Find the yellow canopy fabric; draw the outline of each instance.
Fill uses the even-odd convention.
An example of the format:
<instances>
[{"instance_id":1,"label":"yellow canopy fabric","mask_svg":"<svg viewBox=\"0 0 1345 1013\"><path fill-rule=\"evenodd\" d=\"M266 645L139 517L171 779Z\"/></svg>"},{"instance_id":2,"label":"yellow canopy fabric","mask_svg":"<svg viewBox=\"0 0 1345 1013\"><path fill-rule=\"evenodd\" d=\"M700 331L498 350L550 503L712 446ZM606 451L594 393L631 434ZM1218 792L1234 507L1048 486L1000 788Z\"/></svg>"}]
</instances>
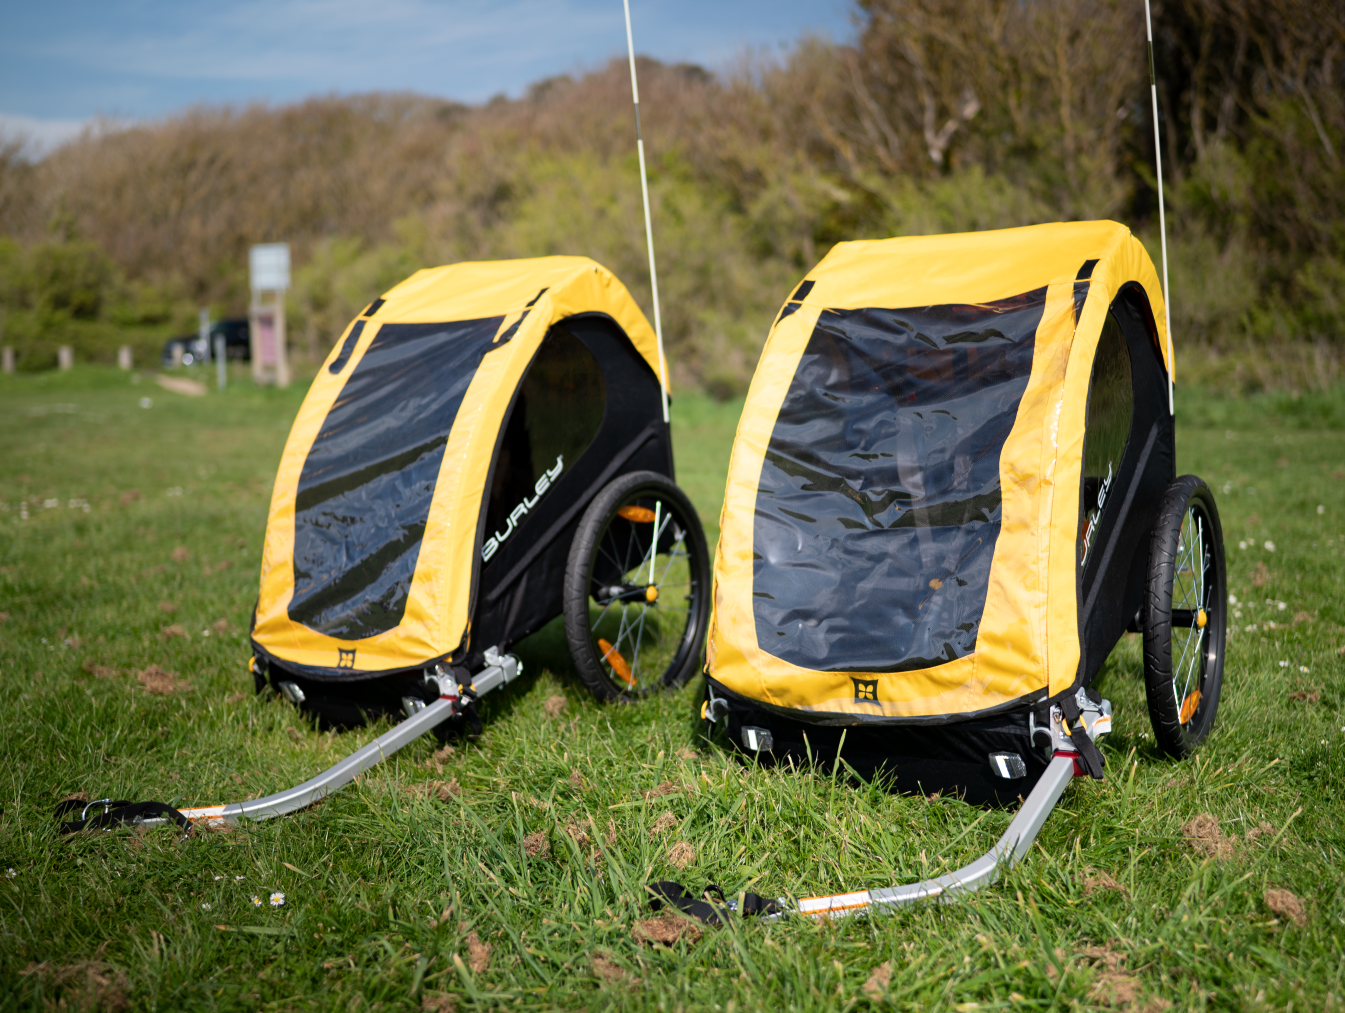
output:
<instances>
[{"instance_id":1,"label":"yellow canopy fabric","mask_svg":"<svg viewBox=\"0 0 1345 1013\"><path fill-rule=\"evenodd\" d=\"M607 269L584 257L547 258L458 264L419 271L391 290L349 326L319 372L300 409L283 453L270 506L253 640L264 650L283 661L311 668L359 674L417 667L446 656L467 644L477 569L479 517L498 436L518 385L552 324L578 314L601 313L613 318L657 377L659 370L656 334L624 286ZM290 617L295 590L296 511L305 465L324 425L351 400L347 388L366 354L387 328L416 325L415 334L432 333L440 323L454 335L435 346L450 355L456 342L478 341L478 353L463 360L471 374L446 378L466 386L451 416L451 430L433 434L433 454L440 454L423 529L399 620L394 627L367 637L331 636ZM340 580L339 558L332 566Z\"/></svg>"},{"instance_id":2,"label":"yellow canopy fabric","mask_svg":"<svg viewBox=\"0 0 1345 1013\"><path fill-rule=\"evenodd\" d=\"M846 716L913 719L984 712L1046 689L1052 695L1071 686L1079 666L1078 555L1082 450L1092 364L1110 304L1125 285L1139 285L1151 310L1151 326L1170 376L1172 366L1158 278L1143 246L1120 224L1103 221L1045 225L1001 231L841 243L811 271L772 327L750 388L735 439L721 520L706 667L713 678L733 693L779 708L842 719ZM836 614L856 592L829 573L825 582L785 550L763 559L761 535L778 515L803 516L778 504L795 489L832 488L839 510L889 511L878 524L852 512L818 556L824 569L850 546L898 544L891 532L905 522L901 538L920 539L931 530L891 494L881 501L807 463L813 448L780 451L778 428L787 399L814 399L789 410L805 431L811 417L832 410L814 394L844 402L818 381L813 391L800 388L800 361L809 355L813 372L857 370L837 352L830 367L809 342L830 328L833 354L876 313L907 323L912 347L937 346L973 362L994 346L1011 355L1013 342L992 337L997 313L1007 318L1027 307L1034 315L1030 367L998 457L999 529L983 580L984 606L969 649L910 666L839 669L817 648L833 625L848 647L837 656L879 656L883 640L906 635L896 624L857 629L853 617ZM954 561L918 576L922 609L965 583ZM982 321L971 338L951 331L937 341L921 334L919 322L935 311ZM863 592L866 603L881 599L884 576ZM789 476L770 485L764 473ZM932 374L919 382L936 385L943 380ZM924 413L920 424L943 424ZM875 568L887 566L877 548ZM958 462L965 476L975 465ZM804 644L792 653L781 644Z\"/></svg>"}]
</instances>

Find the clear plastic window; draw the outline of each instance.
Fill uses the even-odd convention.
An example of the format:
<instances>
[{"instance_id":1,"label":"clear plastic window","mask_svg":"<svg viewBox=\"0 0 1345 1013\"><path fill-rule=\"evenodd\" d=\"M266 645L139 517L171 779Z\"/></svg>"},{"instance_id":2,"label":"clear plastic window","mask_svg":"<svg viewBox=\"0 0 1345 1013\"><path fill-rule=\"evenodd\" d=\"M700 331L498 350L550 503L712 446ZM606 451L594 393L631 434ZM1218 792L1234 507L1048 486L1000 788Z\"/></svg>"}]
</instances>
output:
<instances>
[{"instance_id":1,"label":"clear plastic window","mask_svg":"<svg viewBox=\"0 0 1345 1013\"><path fill-rule=\"evenodd\" d=\"M349 376L307 455L297 487L293 559L294 593L287 610L291 619L337 639L362 639L397 627L404 613L446 443L462 399L484 355L490 350L501 317L437 324L385 324Z\"/></svg>"},{"instance_id":2,"label":"clear plastic window","mask_svg":"<svg viewBox=\"0 0 1345 1013\"><path fill-rule=\"evenodd\" d=\"M783 660L814 671L904 671L949 662L973 652L986 597L990 564L1000 527L999 459L1028 380L1045 289L991 304L824 311L802 356L774 427L758 483L754 529L753 603L759 647Z\"/></svg>"}]
</instances>

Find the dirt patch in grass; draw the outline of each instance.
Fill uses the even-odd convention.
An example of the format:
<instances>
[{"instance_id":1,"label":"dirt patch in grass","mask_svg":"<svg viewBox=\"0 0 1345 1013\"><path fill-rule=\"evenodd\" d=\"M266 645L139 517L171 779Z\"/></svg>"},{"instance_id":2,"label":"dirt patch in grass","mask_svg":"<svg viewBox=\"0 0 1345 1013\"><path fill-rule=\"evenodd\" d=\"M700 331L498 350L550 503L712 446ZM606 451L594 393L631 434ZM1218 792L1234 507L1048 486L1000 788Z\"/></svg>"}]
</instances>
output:
<instances>
[{"instance_id":1,"label":"dirt patch in grass","mask_svg":"<svg viewBox=\"0 0 1345 1013\"><path fill-rule=\"evenodd\" d=\"M670 812L664 812L659 815L650 828L649 833L649 839L653 841L663 834L676 826L678 822L678 818Z\"/></svg>"},{"instance_id":2,"label":"dirt patch in grass","mask_svg":"<svg viewBox=\"0 0 1345 1013\"><path fill-rule=\"evenodd\" d=\"M662 944L670 946L683 938L692 944L703 936L703 930L697 923L670 912L666 912L659 917L638 921L632 929L632 935L639 942Z\"/></svg>"},{"instance_id":3,"label":"dirt patch in grass","mask_svg":"<svg viewBox=\"0 0 1345 1013\"><path fill-rule=\"evenodd\" d=\"M489 966L491 954L491 946L481 941L476 931L471 931L467 938L467 944L469 959L469 965L473 973L478 975L484 972Z\"/></svg>"},{"instance_id":4,"label":"dirt patch in grass","mask_svg":"<svg viewBox=\"0 0 1345 1013\"><path fill-rule=\"evenodd\" d=\"M1277 832L1275 828L1268 822L1262 821L1258 825L1247 832L1246 837L1247 841L1255 841L1265 838L1273 838Z\"/></svg>"},{"instance_id":5,"label":"dirt patch in grass","mask_svg":"<svg viewBox=\"0 0 1345 1013\"><path fill-rule=\"evenodd\" d=\"M447 803L451 798L461 796L463 790L455 777L447 781L429 781L411 786L408 791L412 796L431 798Z\"/></svg>"},{"instance_id":6,"label":"dirt patch in grass","mask_svg":"<svg viewBox=\"0 0 1345 1013\"><path fill-rule=\"evenodd\" d=\"M170 640L175 637L186 638L190 637L187 631L182 625L174 623L161 629L161 634L164 640Z\"/></svg>"},{"instance_id":7,"label":"dirt patch in grass","mask_svg":"<svg viewBox=\"0 0 1345 1013\"><path fill-rule=\"evenodd\" d=\"M696 856L696 851L690 843L685 841L678 841L669 849L669 863L680 870L684 870L694 863Z\"/></svg>"},{"instance_id":8,"label":"dirt patch in grass","mask_svg":"<svg viewBox=\"0 0 1345 1013\"><path fill-rule=\"evenodd\" d=\"M588 846L593 842L589 831L593 828L590 820L584 819L570 822L565 828L565 832L582 848Z\"/></svg>"},{"instance_id":9,"label":"dirt patch in grass","mask_svg":"<svg viewBox=\"0 0 1345 1013\"><path fill-rule=\"evenodd\" d=\"M1158 997L1152 997L1143 1002L1142 981L1124 968L1126 954L1109 944L1101 946L1084 946L1079 953L1099 974L1089 993L1089 998L1103 1006L1125 1010L1131 1013L1160 1013L1170 1007L1172 1003Z\"/></svg>"},{"instance_id":10,"label":"dirt patch in grass","mask_svg":"<svg viewBox=\"0 0 1345 1013\"><path fill-rule=\"evenodd\" d=\"M25 976L36 975L59 991L61 999L51 1007L58 1009L118 1011L128 1009L130 1004L127 994L131 985L125 973L97 960L79 962L58 967L47 963L31 964L18 973Z\"/></svg>"},{"instance_id":11,"label":"dirt patch in grass","mask_svg":"<svg viewBox=\"0 0 1345 1013\"><path fill-rule=\"evenodd\" d=\"M174 613L177 609L176 603L168 600L162 600L157 603L160 610L168 614Z\"/></svg>"},{"instance_id":12,"label":"dirt patch in grass","mask_svg":"<svg viewBox=\"0 0 1345 1013\"><path fill-rule=\"evenodd\" d=\"M862 991L872 1001L877 1003L882 1000L890 982L892 971L892 961L889 960L875 967L863 986Z\"/></svg>"},{"instance_id":13,"label":"dirt patch in grass","mask_svg":"<svg viewBox=\"0 0 1345 1013\"><path fill-rule=\"evenodd\" d=\"M91 659L86 659L82 665L84 671L95 676L96 678L103 679L115 677L119 673L116 669L98 664Z\"/></svg>"},{"instance_id":14,"label":"dirt patch in grass","mask_svg":"<svg viewBox=\"0 0 1345 1013\"><path fill-rule=\"evenodd\" d=\"M1096 893L1104 891L1116 891L1124 894L1128 894L1127 888L1116 880L1107 871L1090 869L1085 872L1083 879L1083 888L1084 896L1088 897Z\"/></svg>"},{"instance_id":15,"label":"dirt patch in grass","mask_svg":"<svg viewBox=\"0 0 1345 1013\"><path fill-rule=\"evenodd\" d=\"M156 374L155 379L159 386L166 390L180 395L192 397L204 397L207 393L207 389L204 383L183 377L178 377Z\"/></svg>"},{"instance_id":16,"label":"dirt patch in grass","mask_svg":"<svg viewBox=\"0 0 1345 1013\"><path fill-rule=\"evenodd\" d=\"M529 857L538 858L546 858L550 856L550 842L549 835L546 830L541 830L524 837L523 842L525 852Z\"/></svg>"},{"instance_id":17,"label":"dirt patch in grass","mask_svg":"<svg viewBox=\"0 0 1345 1013\"><path fill-rule=\"evenodd\" d=\"M643 792L644 799L651 799L667 795L676 793L683 790L681 785L672 781L663 781L653 789Z\"/></svg>"},{"instance_id":18,"label":"dirt patch in grass","mask_svg":"<svg viewBox=\"0 0 1345 1013\"><path fill-rule=\"evenodd\" d=\"M591 959L591 964L594 974L605 984L614 984L624 981L627 977L626 971L605 953L597 952Z\"/></svg>"},{"instance_id":19,"label":"dirt patch in grass","mask_svg":"<svg viewBox=\"0 0 1345 1013\"><path fill-rule=\"evenodd\" d=\"M446 993L435 993L422 995L421 1006L422 1013L455 1013L457 1006L458 996Z\"/></svg>"},{"instance_id":20,"label":"dirt patch in grass","mask_svg":"<svg viewBox=\"0 0 1345 1013\"><path fill-rule=\"evenodd\" d=\"M1279 917L1292 921L1296 925L1301 927L1307 923L1307 913L1303 900L1287 889L1269 888L1264 892L1263 899L1268 908Z\"/></svg>"},{"instance_id":21,"label":"dirt patch in grass","mask_svg":"<svg viewBox=\"0 0 1345 1013\"><path fill-rule=\"evenodd\" d=\"M148 692L160 695L170 695L180 692L184 692L190 689L190 685L173 672L167 671L157 664L152 664L136 674L136 679Z\"/></svg>"},{"instance_id":22,"label":"dirt patch in grass","mask_svg":"<svg viewBox=\"0 0 1345 1013\"><path fill-rule=\"evenodd\" d=\"M1199 855L1225 860L1233 857L1236 850L1236 840L1223 834L1218 819L1209 813L1203 813L1188 822L1182 829L1183 835L1192 849Z\"/></svg>"},{"instance_id":23,"label":"dirt patch in grass","mask_svg":"<svg viewBox=\"0 0 1345 1013\"><path fill-rule=\"evenodd\" d=\"M559 695L555 695L547 699L544 703L544 711L549 718L556 719L560 718L567 706L568 702L566 697Z\"/></svg>"},{"instance_id":24,"label":"dirt patch in grass","mask_svg":"<svg viewBox=\"0 0 1345 1013\"><path fill-rule=\"evenodd\" d=\"M426 765L427 769L431 769L438 773L442 773L446 762L456 751L454 747L450 745L446 745L433 753L429 760L427 760Z\"/></svg>"}]
</instances>

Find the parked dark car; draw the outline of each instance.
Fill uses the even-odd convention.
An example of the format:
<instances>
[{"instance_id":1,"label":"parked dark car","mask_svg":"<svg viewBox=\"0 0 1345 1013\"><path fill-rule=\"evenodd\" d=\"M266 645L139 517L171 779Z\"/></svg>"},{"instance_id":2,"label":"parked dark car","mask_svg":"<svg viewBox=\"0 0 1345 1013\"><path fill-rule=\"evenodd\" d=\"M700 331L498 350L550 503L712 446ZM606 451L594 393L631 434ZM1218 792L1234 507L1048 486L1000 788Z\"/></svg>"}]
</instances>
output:
<instances>
[{"instance_id":1,"label":"parked dark car","mask_svg":"<svg viewBox=\"0 0 1345 1013\"><path fill-rule=\"evenodd\" d=\"M213 357L215 338L222 336L225 341L226 359L233 361L250 361L250 339L249 322L246 317L213 321L210 328L210 356ZM169 366L173 364L175 346L182 348L181 363L187 366L207 360L206 351L198 333L172 337L165 343L161 358L162 365Z\"/></svg>"}]
</instances>

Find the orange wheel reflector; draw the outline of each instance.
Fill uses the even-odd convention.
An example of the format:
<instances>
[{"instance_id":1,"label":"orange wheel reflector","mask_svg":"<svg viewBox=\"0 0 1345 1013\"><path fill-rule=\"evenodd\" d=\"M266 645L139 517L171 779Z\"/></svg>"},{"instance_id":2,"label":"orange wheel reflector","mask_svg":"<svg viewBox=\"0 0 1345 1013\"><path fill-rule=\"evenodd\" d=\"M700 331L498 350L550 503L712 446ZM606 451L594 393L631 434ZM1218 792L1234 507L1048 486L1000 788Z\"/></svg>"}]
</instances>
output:
<instances>
[{"instance_id":1,"label":"orange wheel reflector","mask_svg":"<svg viewBox=\"0 0 1345 1013\"><path fill-rule=\"evenodd\" d=\"M603 654L601 659L610 665L614 673L626 682L629 687L634 688L635 682L628 664L624 658L615 648L612 644L605 639L599 638L598 645Z\"/></svg>"},{"instance_id":2,"label":"orange wheel reflector","mask_svg":"<svg viewBox=\"0 0 1345 1013\"><path fill-rule=\"evenodd\" d=\"M1208 619L1208 615L1204 609L1199 609L1197 616L1197 628L1203 628L1206 626Z\"/></svg>"},{"instance_id":3,"label":"orange wheel reflector","mask_svg":"<svg viewBox=\"0 0 1345 1013\"><path fill-rule=\"evenodd\" d=\"M617 510L618 515L634 523L652 523L656 520L655 512L647 508L634 505L626 505Z\"/></svg>"},{"instance_id":4,"label":"orange wheel reflector","mask_svg":"<svg viewBox=\"0 0 1345 1013\"><path fill-rule=\"evenodd\" d=\"M645 597L647 602L652 603L658 599L659 594L658 587L651 585L646 588Z\"/></svg>"},{"instance_id":5,"label":"orange wheel reflector","mask_svg":"<svg viewBox=\"0 0 1345 1013\"><path fill-rule=\"evenodd\" d=\"M1179 720L1182 725L1188 724L1198 707L1201 699L1201 694L1198 689L1193 691L1185 698L1180 711Z\"/></svg>"}]
</instances>

